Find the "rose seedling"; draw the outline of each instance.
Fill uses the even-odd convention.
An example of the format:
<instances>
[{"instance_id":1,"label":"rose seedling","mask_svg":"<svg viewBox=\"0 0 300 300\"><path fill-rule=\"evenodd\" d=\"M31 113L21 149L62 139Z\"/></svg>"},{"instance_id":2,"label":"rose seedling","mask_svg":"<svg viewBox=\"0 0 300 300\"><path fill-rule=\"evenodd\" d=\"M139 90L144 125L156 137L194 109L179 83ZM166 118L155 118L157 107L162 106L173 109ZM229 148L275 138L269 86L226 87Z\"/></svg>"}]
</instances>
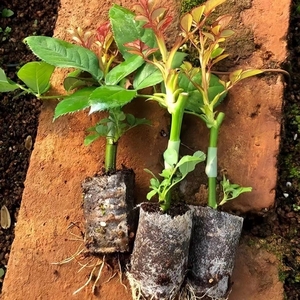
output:
<instances>
[{"instance_id":1,"label":"rose seedling","mask_svg":"<svg viewBox=\"0 0 300 300\"><path fill-rule=\"evenodd\" d=\"M136 97L138 90L154 85L162 80L158 78L154 78L148 73L144 71L145 62L140 56L126 52L124 47L116 47L137 38L147 41L150 44L155 45L155 38L150 30L143 28L142 23L134 21L134 14L128 10L115 5L110 10L110 22L106 22L99 26L95 33L83 32L80 28L71 30L72 37L79 45L73 44L56 38L41 36L34 36L28 37L24 40L31 50L43 62L31 62L24 65L17 74L19 78L24 84L14 82L7 78L4 71L0 68L0 92L7 92L21 89L23 93L30 93L41 99L62 99L55 108L54 119L63 115L90 109L90 114L101 111L108 111L108 117L101 120L94 126L88 129L89 133L84 142L87 145L102 136L106 137L105 171L115 172L116 168L117 145L120 138L126 131L140 124L149 124L148 120L135 118L133 115L125 113L122 108ZM63 82L66 94L62 95L47 95L50 88L50 79L55 68L71 68L72 70L66 77ZM125 18L129 29L127 36L117 30ZM134 72L138 74L132 82Z\"/></svg>"},{"instance_id":2,"label":"rose seedling","mask_svg":"<svg viewBox=\"0 0 300 300\"><path fill-rule=\"evenodd\" d=\"M235 198L242 193L251 191L251 187L243 188L236 184L232 184L224 177L222 184L224 195L224 199L218 204L216 193L217 161L218 136L220 127L226 115L222 112L218 112L214 109L223 99L227 92L237 83L249 77L263 73L265 70L253 69L244 70L240 69L228 73L228 81L219 80L219 82L224 88L213 96L210 92L211 81L214 80L212 68L220 61L224 59L228 56L225 52L224 42L235 33L227 27L232 17L228 15L219 16L213 23L210 17L215 8L227 0L211 0L187 13L182 18L180 24L183 36L187 38L190 46L195 48L200 62L200 68L195 68L189 63L185 63L183 68L187 77L186 81L193 84L196 93L201 99L200 105L191 105L187 108L187 112L196 115L205 122L210 131L209 144L205 171L208 178L208 205L214 209L230 200Z\"/></svg>"},{"instance_id":3,"label":"rose seedling","mask_svg":"<svg viewBox=\"0 0 300 300\"><path fill-rule=\"evenodd\" d=\"M170 209L172 194L172 190L177 183L184 179L189 172L193 171L197 163L202 162L205 158L205 154L198 150L193 156L189 155L182 157L179 161L180 136L183 117L188 101L189 94L180 85L180 78L182 71L180 66L185 56L184 53L179 52L179 49L188 39L182 36L178 37L172 48L168 50L166 39L166 31L173 20L168 8L162 7L157 7L154 2L143 0L134 6L136 14L135 20L143 22L143 27L152 31L156 40L156 46L154 47L139 39L125 44L129 53L139 55L146 62L148 67L157 77L161 77L163 82L162 91L149 95L143 95L149 99L157 101L159 104L167 109L171 116L171 124L170 135L167 148L163 155L164 159L164 169L160 175L163 178L161 182L151 171L145 170L154 177L150 180L150 186L151 190L147 196L148 201L157 194L162 211L166 212Z\"/></svg>"}]
</instances>

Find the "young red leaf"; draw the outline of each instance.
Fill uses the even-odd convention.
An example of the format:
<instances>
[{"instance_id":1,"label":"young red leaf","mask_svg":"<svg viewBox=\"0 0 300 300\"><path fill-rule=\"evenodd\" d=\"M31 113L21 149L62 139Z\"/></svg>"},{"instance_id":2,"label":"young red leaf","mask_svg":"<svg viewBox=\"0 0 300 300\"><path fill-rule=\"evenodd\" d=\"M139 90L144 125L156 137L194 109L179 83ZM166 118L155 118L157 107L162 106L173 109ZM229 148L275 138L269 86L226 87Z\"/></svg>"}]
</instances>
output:
<instances>
[{"instance_id":1,"label":"young red leaf","mask_svg":"<svg viewBox=\"0 0 300 300\"><path fill-rule=\"evenodd\" d=\"M159 21L163 19L167 14L168 13L168 9L167 9L163 7L160 7L154 10L153 11L151 15L153 21L154 20L155 20Z\"/></svg>"},{"instance_id":2,"label":"young red leaf","mask_svg":"<svg viewBox=\"0 0 300 300\"><path fill-rule=\"evenodd\" d=\"M102 44L104 43L106 38L111 31L110 28L110 22L108 21L100 25L96 31L96 35L97 41L98 41Z\"/></svg>"},{"instance_id":3,"label":"young red leaf","mask_svg":"<svg viewBox=\"0 0 300 300\"><path fill-rule=\"evenodd\" d=\"M230 15L225 15L218 17L212 26L219 25L221 26L221 29L223 29L227 27L230 22L232 18L232 16Z\"/></svg>"},{"instance_id":4,"label":"young red leaf","mask_svg":"<svg viewBox=\"0 0 300 300\"><path fill-rule=\"evenodd\" d=\"M165 32L165 31L171 23L173 19L172 16L166 16L165 19L164 19L157 24L157 30L161 31L162 33Z\"/></svg>"}]
</instances>

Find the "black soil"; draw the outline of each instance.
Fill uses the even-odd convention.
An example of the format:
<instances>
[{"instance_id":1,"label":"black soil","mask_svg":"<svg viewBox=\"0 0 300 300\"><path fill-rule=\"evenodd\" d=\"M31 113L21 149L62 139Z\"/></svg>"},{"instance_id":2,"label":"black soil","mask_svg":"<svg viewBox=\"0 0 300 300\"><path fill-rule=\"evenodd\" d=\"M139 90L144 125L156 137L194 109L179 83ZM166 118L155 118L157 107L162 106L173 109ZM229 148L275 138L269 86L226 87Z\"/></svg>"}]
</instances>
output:
<instances>
[{"instance_id":1,"label":"black soil","mask_svg":"<svg viewBox=\"0 0 300 300\"><path fill-rule=\"evenodd\" d=\"M36 135L39 115L41 105L40 101L31 96L26 95L14 98L18 93L10 94L0 94L0 207L5 205L10 213L12 221L12 226L8 229L2 229L0 226L0 268L5 271L9 256L11 246L14 236L14 226L16 222L22 196L23 188L32 148ZM29 0L25 1L19 0L1 0L0 5L0 41L0 66L12 80L16 80L15 72L25 63L29 61L35 60L35 58L22 42L25 37L32 35L43 35L52 36L56 20L59 0ZM5 9L9 9L15 13L10 17L2 17L1 13ZM2 286L3 276L0 280L1 288Z\"/></svg>"},{"instance_id":2,"label":"black soil","mask_svg":"<svg viewBox=\"0 0 300 300\"><path fill-rule=\"evenodd\" d=\"M246 236L267 240L269 244L275 244L274 249L281 249L279 257L283 260L280 276L284 283L286 299L293 300L300 299L300 233L299 229L300 217L300 71L300 9L296 10L300 4L300 0L292 0L290 28L288 37L290 54L283 68L290 72L291 76L290 81L286 86L283 113L283 123L281 135L281 148L278 160L278 181L276 191L276 206L268 212L246 218L244 232ZM14 225L17 220L18 211L20 204L31 151L30 140L34 143L36 134L41 103L31 96L25 95L15 98L16 94L1 94L0 101L0 207L5 204L11 214L12 224L9 229L0 229L0 269L6 270L10 249L14 236ZM2 0L0 4L0 31L6 31L6 34L0 32L0 66L12 79L16 79L15 72L25 63L35 59L22 42L23 38L32 35L52 35L58 11L59 0ZM1 17L1 13L4 8L10 9L14 12L13 16L7 18Z\"/></svg>"}]
</instances>

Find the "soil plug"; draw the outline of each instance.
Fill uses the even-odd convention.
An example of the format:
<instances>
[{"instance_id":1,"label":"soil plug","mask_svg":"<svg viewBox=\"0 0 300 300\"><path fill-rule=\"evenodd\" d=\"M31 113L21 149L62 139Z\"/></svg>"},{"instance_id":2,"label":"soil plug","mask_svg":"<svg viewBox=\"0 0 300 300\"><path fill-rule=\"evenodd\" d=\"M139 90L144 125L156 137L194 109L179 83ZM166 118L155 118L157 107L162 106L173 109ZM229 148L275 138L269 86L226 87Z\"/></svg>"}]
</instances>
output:
<instances>
[{"instance_id":1,"label":"soil plug","mask_svg":"<svg viewBox=\"0 0 300 300\"><path fill-rule=\"evenodd\" d=\"M226 213L218 211L208 207L199 207L193 206L194 215L193 220L193 230L189 255L189 276L187 280L187 288L190 294L189 299L199 299L190 295L193 295L201 298L205 296L215 299L226 299L231 291L231 275L233 270L236 250L238 245L243 222L243 218Z\"/></svg>"},{"instance_id":2,"label":"soil plug","mask_svg":"<svg viewBox=\"0 0 300 300\"><path fill-rule=\"evenodd\" d=\"M190 209L183 214L173 217L168 214L163 214L158 208L157 212L147 211L148 203L141 204L139 224L133 253L131 259L131 268L127 275L132 289L132 295L133 299L152 299L167 300L175 298L185 277L188 258L188 253L192 224L192 214Z\"/></svg>"},{"instance_id":3,"label":"soil plug","mask_svg":"<svg viewBox=\"0 0 300 300\"><path fill-rule=\"evenodd\" d=\"M183 36L187 38L190 44L198 55L200 67L193 67L191 63L186 62L183 67L186 78L184 84L188 89L191 84L189 103L186 107L186 112L196 116L204 121L209 131L209 143L205 170L208 180L208 208L194 207L193 230L189 259L191 270L188 275L186 288L189 292L188 299L197 299L203 297L214 299L226 299L230 291L230 280L234 263L235 251L241 233L243 219L239 217L222 212L217 211L218 207L237 197L242 193L251 191L252 187L242 187L237 184L231 184L224 174L221 183L224 196L220 201L217 196L218 140L219 131L225 117L224 112L218 112L214 109L225 97L228 91L241 81L249 77L260 74L269 70L250 69L246 70L240 69L223 74L228 76L228 80L221 80L215 77L212 70L216 63L226 58L224 42L235 33L227 27L232 17L228 15L219 16L214 21L211 14L215 8L227 0L209 0L205 3L195 8L183 16L180 23ZM213 95L211 87L215 85L216 79L222 87ZM193 100L197 97L198 101Z\"/></svg>"},{"instance_id":4,"label":"soil plug","mask_svg":"<svg viewBox=\"0 0 300 300\"><path fill-rule=\"evenodd\" d=\"M137 3L135 7L135 21L143 21L143 28L155 35L155 43L151 44L139 38L124 44L129 53L139 55L146 63L147 71L151 73L162 80L162 92L156 92L151 95L140 95L155 101L167 109L171 117L171 126L170 135L167 147L163 154L164 160L164 168L158 177L148 169L144 170L153 176L150 180L150 191L147 195L147 200L158 197L158 204L141 204L140 217L137 234L131 259L131 267L128 275L134 299L140 299L144 297L148 299L175 299L186 274L186 267L192 222L190 209L188 209L181 213L172 215L174 197L173 192L174 188L178 183L186 178L187 174L193 171L197 164L205 160L205 154L197 150L193 155L179 156L180 145L180 136L183 118L188 99L188 93L179 85L182 73L180 66L186 55L178 50L188 39L180 36L169 52L166 42L166 31L173 19L168 8L164 7L158 7L156 3L146 0Z\"/></svg>"},{"instance_id":5,"label":"soil plug","mask_svg":"<svg viewBox=\"0 0 300 300\"><path fill-rule=\"evenodd\" d=\"M122 170L110 175L105 175L88 178L82 183L84 198L84 216L86 221L85 230L85 241L87 249L92 253L101 253L128 252L134 236L136 219L134 215L134 197L133 193L134 189L134 172L131 170Z\"/></svg>"}]
</instances>

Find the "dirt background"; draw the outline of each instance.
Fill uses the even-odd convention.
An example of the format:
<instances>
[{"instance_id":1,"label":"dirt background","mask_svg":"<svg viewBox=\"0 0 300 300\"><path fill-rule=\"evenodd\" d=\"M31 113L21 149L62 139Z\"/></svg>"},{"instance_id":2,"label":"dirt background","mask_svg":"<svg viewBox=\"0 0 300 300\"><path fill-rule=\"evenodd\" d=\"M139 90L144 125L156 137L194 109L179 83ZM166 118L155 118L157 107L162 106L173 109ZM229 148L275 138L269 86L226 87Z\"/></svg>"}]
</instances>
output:
<instances>
[{"instance_id":1,"label":"dirt background","mask_svg":"<svg viewBox=\"0 0 300 300\"><path fill-rule=\"evenodd\" d=\"M54 102L44 102L40 116L38 132L27 175L21 208L16 229L16 236L12 250L2 294L2 299L69 299L74 291L86 282L89 270L85 269L78 273L80 266L75 262L60 267L50 264L61 260L75 253L81 242L72 240L67 228L71 222L82 222L80 183L87 177L102 169L104 141L98 141L88 148L82 145L86 128L97 122L97 116L88 117L86 113L80 113L52 122ZM226 169L231 179L240 184L253 186L253 193L243 196L226 209L242 212L267 210L274 202L277 169L276 162L279 146L281 111L283 92L281 76L276 75L251 79L235 88L221 108L228 113L220 135L220 169ZM160 132L168 132L169 116L156 103L137 101L127 109L136 113L137 117L146 117L152 120L152 127L135 128L120 141L119 166L123 164L134 169L136 173L136 196L138 202L144 201L148 189L149 179L142 169L146 167L154 171L161 170L161 156L167 141ZM253 0L244 11L237 11L241 30L245 27L253 33L254 53L243 59L238 55L235 61L237 66L250 67L275 67L286 58L286 35L288 27L289 8L290 2L286 0L271 7L262 0ZM278 263L275 255L270 254L255 242L244 239L238 251L234 279L234 287L230 299L283 299L283 288L278 279ZM68 40L66 29L72 25L93 29L107 18L107 11L113 2L83 1L74 7L73 1L61 1L55 32L55 36ZM72 299L131 299L130 293L121 285L118 275L106 282L112 275L111 268L104 267L98 296L92 296L90 286ZM200 167L193 179L188 181L182 189L192 202L200 202L202 198ZM190 149L202 149L206 145L199 140L198 130L188 131L193 120L187 117L182 138L184 144ZM53 81L53 85L59 90L59 73ZM117 2L127 7L131 5L130 1ZM197 128L201 127L200 122L196 122ZM263 13L264 22L260 19ZM230 0L231 4L237 4Z\"/></svg>"}]
</instances>

